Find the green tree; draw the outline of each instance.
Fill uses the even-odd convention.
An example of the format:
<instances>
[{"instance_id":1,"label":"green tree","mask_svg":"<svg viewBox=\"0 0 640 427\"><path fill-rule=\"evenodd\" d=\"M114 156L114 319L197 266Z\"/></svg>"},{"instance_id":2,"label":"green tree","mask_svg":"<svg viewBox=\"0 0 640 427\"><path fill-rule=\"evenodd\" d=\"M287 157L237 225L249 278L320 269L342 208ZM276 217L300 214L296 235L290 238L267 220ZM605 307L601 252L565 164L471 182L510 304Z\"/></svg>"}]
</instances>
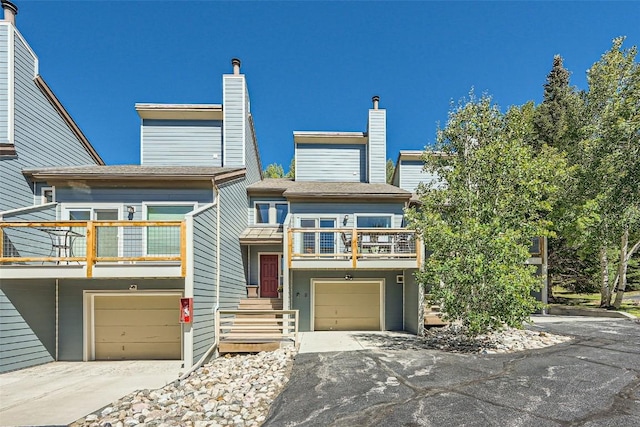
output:
<instances>
[{"instance_id":1,"label":"green tree","mask_svg":"<svg viewBox=\"0 0 640 427\"><path fill-rule=\"evenodd\" d=\"M263 178L283 178L284 176L284 171L282 165L274 163L268 165L266 169L263 172Z\"/></svg>"},{"instance_id":2,"label":"green tree","mask_svg":"<svg viewBox=\"0 0 640 427\"><path fill-rule=\"evenodd\" d=\"M285 176L285 177L295 179L295 156L291 161L289 166L289 170Z\"/></svg>"},{"instance_id":3,"label":"green tree","mask_svg":"<svg viewBox=\"0 0 640 427\"><path fill-rule=\"evenodd\" d=\"M536 151L526 140L532 136L533 104L512 108L504 115L487 95L477 99L472 93L469 100L460 104L450 112L446 127L438 132L436 148L447 156L425 156L425 169L439 174L447 184L443 187L420 187L421 206L408 212L409 221L426 242L431 253L418 280L431 288L431 293L442 305L445 318L452 320L461 320L468 334L475 334L507 326L520 327L538 305L530 293L542 285L540 278L535 276L535 268L526 264L531 237L548 235L550 226L547 216L553 205L565 166L563 158L556 150L545 146Z\"/></svg>"},{"instance_id":4,"label":"green tree","mask_svg":"<svg viewBox=\"0 0 640 427\"><path fill-rule=\"evenodd\" d=\"M386 181L388 184L392 184L392 181L395 170L395 166L393 161L392 159L388 159L386 163Z\"/></svg>"}]
</instances>

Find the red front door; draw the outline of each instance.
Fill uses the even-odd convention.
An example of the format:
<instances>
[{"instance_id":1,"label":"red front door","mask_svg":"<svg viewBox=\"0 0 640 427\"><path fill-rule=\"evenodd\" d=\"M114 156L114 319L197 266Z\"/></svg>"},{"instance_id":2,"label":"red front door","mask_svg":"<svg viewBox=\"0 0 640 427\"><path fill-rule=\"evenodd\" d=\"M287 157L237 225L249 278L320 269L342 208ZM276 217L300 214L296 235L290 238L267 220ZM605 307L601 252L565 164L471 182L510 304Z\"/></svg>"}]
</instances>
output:
<instances>
[{"instance_id":1,"label":"red front door","mask_svg":"<svg viewBox=\"0 0 640 427\"><path fill-rule=\"evenodd\" d=\"M273 255L260 255L260 296L266 298L278 298L279 274L279 255L275 254Z\"/></svg>"}]
</instances>

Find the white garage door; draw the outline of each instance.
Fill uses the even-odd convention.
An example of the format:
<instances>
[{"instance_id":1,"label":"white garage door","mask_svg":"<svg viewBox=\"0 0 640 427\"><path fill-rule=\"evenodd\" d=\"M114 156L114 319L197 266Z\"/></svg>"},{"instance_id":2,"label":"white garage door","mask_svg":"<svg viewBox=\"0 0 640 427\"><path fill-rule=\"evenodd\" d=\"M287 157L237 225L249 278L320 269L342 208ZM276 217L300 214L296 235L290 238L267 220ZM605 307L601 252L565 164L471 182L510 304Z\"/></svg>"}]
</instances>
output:
<instances>
[{"instance_id":1,"label":"white garage door","mask_svg":"<svg viewBox=\"0 0 640 427\"><path fill-rule=\"evenodd\" d=\"M314 330L318 331L325 330L380 330L380 282L347 282L316 282L314 297Z\"/></svg>"},{"instance_id":2,"label":"white garage door","mask_svg":"<svg viewBox=\"0 0 640 427\"><path fill-rule=\"evenodd\" d=\"M150 359L181 359L181 326L179 322L179 303L180 295L143 296L118 296L96 295L94 301L94 322L95 360Z\"/></svg>"}]
</instances>

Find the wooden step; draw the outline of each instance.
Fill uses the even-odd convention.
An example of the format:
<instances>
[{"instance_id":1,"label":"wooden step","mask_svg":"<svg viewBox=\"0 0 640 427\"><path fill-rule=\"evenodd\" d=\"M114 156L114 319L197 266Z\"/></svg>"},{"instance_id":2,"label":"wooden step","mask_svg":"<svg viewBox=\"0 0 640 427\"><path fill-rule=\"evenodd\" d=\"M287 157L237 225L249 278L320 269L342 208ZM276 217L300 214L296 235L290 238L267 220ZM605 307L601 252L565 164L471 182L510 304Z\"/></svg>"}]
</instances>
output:
<instances>
[{"instance_id":1,"label":"wooden step","mask_svg":"<svg viewBox=\"0 0 640 427\"><path fill-rule=\"evenodd\" d=\"M224 341L219 343L218 349L219 353L223 354L228 353L257 353L263 351L272 351L276 350L280 348L280 342L265 342L261 343L257 342Z\"/></svg>"}]
</instances>

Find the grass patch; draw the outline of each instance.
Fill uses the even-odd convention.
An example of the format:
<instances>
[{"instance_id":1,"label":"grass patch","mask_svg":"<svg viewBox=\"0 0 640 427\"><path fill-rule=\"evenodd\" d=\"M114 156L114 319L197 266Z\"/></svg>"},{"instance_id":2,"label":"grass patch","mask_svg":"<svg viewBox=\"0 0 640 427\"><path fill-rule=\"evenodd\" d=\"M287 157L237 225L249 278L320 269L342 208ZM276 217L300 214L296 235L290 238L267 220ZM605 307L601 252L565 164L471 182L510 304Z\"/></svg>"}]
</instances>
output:
<instances>
[{"instance_id":1,"label":"grass patch","mask_svg":"<svg viewBox=\"0 0 640 427\"><path fill-rule=\"evenodd\" d=\"M595 308L599 307L600 297L600 293L590 293L580 294L571 292L559 286L554 286L553 291L554 303L559 304L573 306L578 306ZM640 299L634 300L630 298L640 296L640 291L633 291L631 292L625 292L623 301L619 311L624 311L637 317L640 317Z\"/></svg>"}]
</instances>

